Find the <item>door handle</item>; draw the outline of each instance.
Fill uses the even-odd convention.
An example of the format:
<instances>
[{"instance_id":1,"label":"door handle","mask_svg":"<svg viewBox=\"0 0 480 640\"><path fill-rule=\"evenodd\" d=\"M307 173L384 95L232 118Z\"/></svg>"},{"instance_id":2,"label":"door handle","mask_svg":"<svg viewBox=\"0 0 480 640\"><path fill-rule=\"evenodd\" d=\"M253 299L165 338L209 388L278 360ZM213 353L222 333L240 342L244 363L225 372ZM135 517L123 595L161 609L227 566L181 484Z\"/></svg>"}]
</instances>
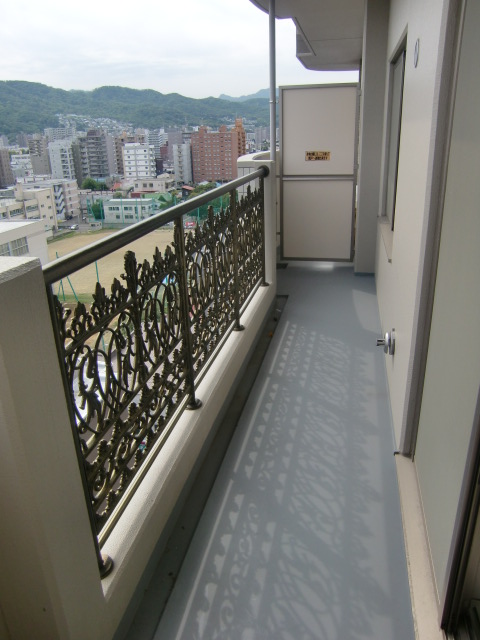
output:
<instances>
[{"instance_id":1,"label":"door handle","mask_svg":"<svg viewBox=\"0 0 480 640\"><path fill-rule=\"evenodd\" d=\"M395 331L393 328L390 333L388 332L385 333L383 338L379 338L376 342L376 346L383 346L385 354L394 355L395 351Z\"/></svg>"}]
</instances>

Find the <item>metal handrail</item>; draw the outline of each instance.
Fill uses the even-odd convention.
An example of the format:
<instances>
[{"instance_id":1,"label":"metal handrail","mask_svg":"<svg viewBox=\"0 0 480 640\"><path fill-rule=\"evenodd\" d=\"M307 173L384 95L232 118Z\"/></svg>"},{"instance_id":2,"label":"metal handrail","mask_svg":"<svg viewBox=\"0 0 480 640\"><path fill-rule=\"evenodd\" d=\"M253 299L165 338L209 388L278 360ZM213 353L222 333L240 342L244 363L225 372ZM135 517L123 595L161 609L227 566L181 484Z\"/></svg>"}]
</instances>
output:
<instances>
[{"instance_id":1,"label":"metal handrail","mask_svg":"<svg viewBox=\"0 0 480 640\"><path fill-rule=\"evenodd\" d=\"M159 213L85 247L49 263L42 268L46 286L50 285L96 261L114 251L124 247L132 242L207 203L218 197L229 193L233 190L250 182L255 179L269 176L269 167L263 164L259 169L227 183L178 205L172 207L166 211Z\"/></svg>"},{"instance_id":2,"label":"metal handrail","mask_svg":"<svg viewBox=\"0 0 480 640\"><path fill-rule=\"evenodd\" d=\"M201 407L201 402L196 396L196 387L232 330L243 330L239 318L258 286L265 286L264 178L270 170L263 165L255 171L109 236L44 267L44 276L72 429L100 573L103 578L112 569L112 560L102 552L101 548L182 411ZM78 303L73 311L62 305L53 292L53 283L171 222L175 223L173 240L162 255L157 249L151 264L146 260L139 266L133 251L127 251L124 258L125 272L113 281L110 294L98 282L90 304ZM225 194L230 194L230 205L216 213L209 207L207 221L193 233L184 229L183 216ZM257 180L260 184L254 192L248 187L245 195L237 200L237 188ZM104 377L100 372L103 363Z\"/></svg>"}]
</instances>

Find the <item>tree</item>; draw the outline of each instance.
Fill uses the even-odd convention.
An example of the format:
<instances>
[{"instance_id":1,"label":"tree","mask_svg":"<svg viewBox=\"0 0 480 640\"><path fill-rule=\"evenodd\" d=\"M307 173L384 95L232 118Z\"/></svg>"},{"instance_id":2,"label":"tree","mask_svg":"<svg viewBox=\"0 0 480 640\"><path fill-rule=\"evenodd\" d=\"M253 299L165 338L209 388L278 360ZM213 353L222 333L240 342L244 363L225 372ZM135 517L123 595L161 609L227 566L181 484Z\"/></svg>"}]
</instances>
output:
<instances>
[{"instance_id":1,"label":"tree","mask_svg":"<svg viewBox=\"0 0 480 640\"><path fill-rule=\"evenodd\" d=\"M90 177L89 177L85 179L84 179L81 186L82 189L86 189L95 191L100 189L100 186L98 182L94 179Z\"/></svg>"},{"instance_id":2,"label":"tree","mask_svg":"<svg viewBox=\"0 0 480 640\"><path fill-rule=\"evenodd\" d=\"M212 182L201 184L200 184L195 187L189 196L188 199L195 197L215 188L216 184Z\"/></svg>"},{"instance_id":3,"label":"tree","mask_svg":"<svg viewBox=\"0 0 480 640\"><path fill-rule=\"evenodd\" d=\"M92 213L95 219L98 220L103 220L104 218L103 204L101 200L98 200L93 203L91 207Z\"/></svg>"}]
</instances>

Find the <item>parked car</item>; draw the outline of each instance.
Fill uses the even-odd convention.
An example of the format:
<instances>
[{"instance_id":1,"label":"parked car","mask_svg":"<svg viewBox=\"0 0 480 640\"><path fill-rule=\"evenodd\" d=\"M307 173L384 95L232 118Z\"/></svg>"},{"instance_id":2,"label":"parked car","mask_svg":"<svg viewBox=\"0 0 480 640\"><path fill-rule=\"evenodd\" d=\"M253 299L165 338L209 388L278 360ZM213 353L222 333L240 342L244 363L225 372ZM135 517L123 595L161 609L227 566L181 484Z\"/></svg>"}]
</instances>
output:
<instances>
[{"instance_id":1,"label":"parked car","mask_svg":"<svg viewBox=\"0 0 480 640\"><path fill-rule=\"evenodd\" d=\"M71 225L70 228L72 230L77 230L79 229L79 225L77 224L73 224L75 225Z\"/></svg>"}]
</instances>

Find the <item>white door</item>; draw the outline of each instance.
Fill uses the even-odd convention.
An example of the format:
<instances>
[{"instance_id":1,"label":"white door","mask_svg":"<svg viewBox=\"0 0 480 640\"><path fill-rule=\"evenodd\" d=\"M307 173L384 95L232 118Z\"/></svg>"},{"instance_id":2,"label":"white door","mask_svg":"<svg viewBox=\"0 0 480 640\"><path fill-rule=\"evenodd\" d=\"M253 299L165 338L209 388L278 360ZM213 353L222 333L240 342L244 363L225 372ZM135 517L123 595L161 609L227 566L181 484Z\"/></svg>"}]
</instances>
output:
<instances>
[{"instance_id":1,"label":"white door","mask_svg":"<svg viewBox=\"0 0 480 640\"><path fill-rule=\"evenodd\" d=\"M349 261L353 259L356 177L357 105L358 90L356 84L280 88L281 193L281 251L283 259L301 259Z\"/></svg>"}]
</instances>

